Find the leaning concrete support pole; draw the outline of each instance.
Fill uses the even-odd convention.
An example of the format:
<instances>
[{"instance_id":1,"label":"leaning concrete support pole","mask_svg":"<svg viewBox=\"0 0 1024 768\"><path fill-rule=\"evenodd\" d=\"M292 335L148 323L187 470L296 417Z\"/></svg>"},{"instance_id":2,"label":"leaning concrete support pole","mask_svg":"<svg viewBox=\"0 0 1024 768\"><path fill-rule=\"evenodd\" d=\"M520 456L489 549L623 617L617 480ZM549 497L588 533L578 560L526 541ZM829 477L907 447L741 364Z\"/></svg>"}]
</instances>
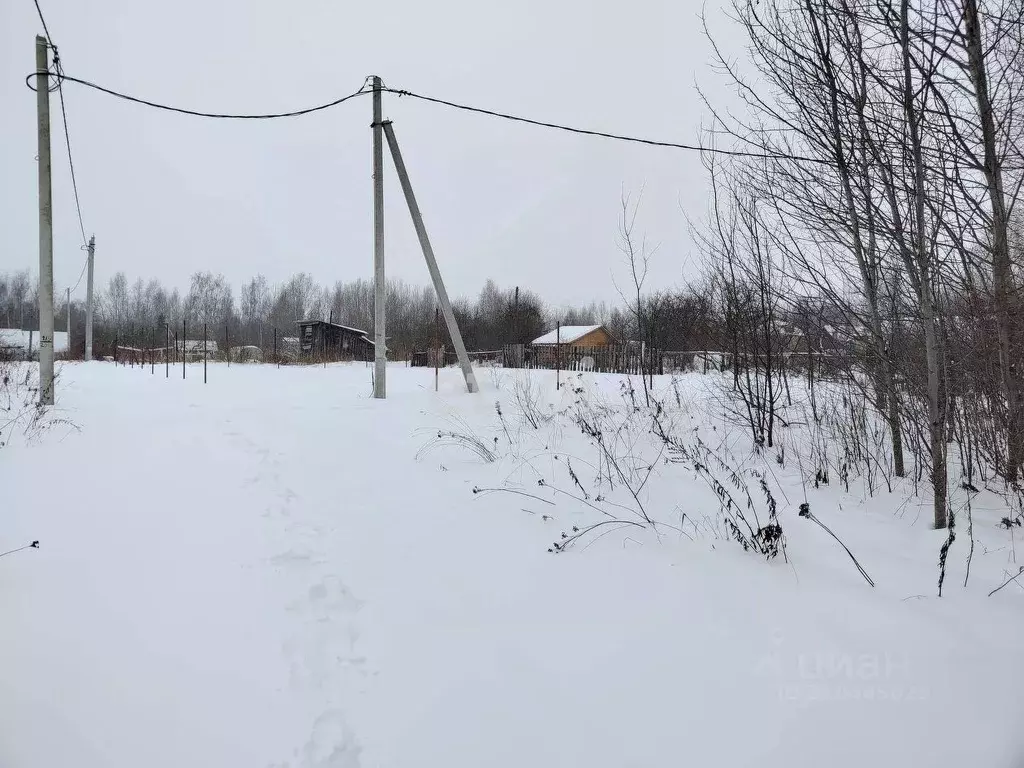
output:
<instances>
[{"instance_id":1,"label":"leaning concrete support pole","mask_svg":"<svg viewBox=\"0 0 1024 768\"><path fill-rule=\"evenodd\" d=\"M383 127L410 212L442 311L465 378L467 389L471 394L479 391L476 379L434 255L395 135L391 122L386 122Z\"/></svg>"}]
</instances>

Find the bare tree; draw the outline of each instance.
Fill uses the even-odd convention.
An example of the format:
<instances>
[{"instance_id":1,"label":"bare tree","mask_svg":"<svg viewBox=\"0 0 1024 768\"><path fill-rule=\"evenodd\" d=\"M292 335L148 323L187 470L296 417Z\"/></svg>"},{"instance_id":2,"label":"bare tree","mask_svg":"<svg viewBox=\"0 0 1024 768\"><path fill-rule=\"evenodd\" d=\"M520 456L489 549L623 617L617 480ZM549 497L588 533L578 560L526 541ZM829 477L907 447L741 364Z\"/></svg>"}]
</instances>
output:
<instances>
[{"instance_id":1,"label":"bare tree","mask_svg":"<svg viewBox=\"0 0 1024 768\"><path fill-rule=\"evenodd\" d=\"M744 0L734 7L749 40L753 63L776 97L762 97L727 58L720 55L720 64L752 109L751 121L722 120L720 130L762 150L770 159L746 166L744 185L775 207L779 224L774 245L786 254L790 277L822 296L841 315L870 352L865 368L872 381L871 400L890 427L894 472L899 476L905 474L899 397L895 383L890 340L882 315L880 288L885 252L875 219L878 176L864 135L868 128L869 65L864 58L864 34L857 17L844 3L815 0L799 3Z\"/></svg>"},{"instance_id":2,"label":"bare tree","mask_svg":"<svg viewBox=\"0 0 1024 768\"><path fill-rule=\"evenodd\" d=\"M917 415L918 409L903 410L897 377L909 385L907 392L925 402L935 526L946 524L946 411L944 338L939 288L956 250L946 231L954 163L936 128L942 57L934 7L915 9L908 3L866 5L845 0L741 0L735 10L749 37L754 65L772 89L772 99L761 95L724 56L720 62L753 109L750 121L723 121L725 132L768 155L763 164L748 164L745 185L774 203L779 222L777 243L795 267L793 273L849 318L851 327L866 330L871 351L862 368L873 380L873 404L889 423L895 473L903 474L903 420ZM914 319L922 333L922 387L912 382L919 368L914 364L897 369L893 334L899 323L885 317L883 303L904 277L914 293ZM850 260L854 263L860 301L850 301L848 271L835 268Z\"/></svg>"},{"instance_id":3,"label":"bare tree","mask_svg":"<svg viewBox=\"0 0 1024 768\"><path fill-rule=\"evenodd\" d=\"M270 291L266 278L260 273L247 282L243 283L239 299L241 320L244 326L244 331L247 341L262 346L264 342L263 337L263 326L268 318L270 307Z\"/></svg>"},{"instance_id":4,"label":"bare tree","mask_svg":"<svg viewBox=\"0 0 1024 768\"><path fill-rule=\"evenodd\" d=\"M1024 385L1018 363L1021 328L1021 298L1011 244L1012 211L1024 181L1020 143L1023 127L1018 116L1024 95L1024 6L1017 0L947 0L938 4L934 28L921 33L919 47L932 48L947 66L931 83L936 94L936 112L946 120L942 137L958 155L957 173L951 178L962 201L959 211L967 223L957 234L966 238L958 244L965 266L965 279L975 291L979 284L972 279L978 262L988 266L988 279L981 282L989 296L996 340L1001 391L1004 399L1005 456L1000 459L1004 476L1010 483L1016 483L1024 458Z\"/></svg>"},{"instance_id":5,"label":"bare tree","mask_svg":"<svg viewBox=\"0 0 1024 768\"><path fill-rule=\"evenodd\" d=\"M711 180L712 198L710 219L705 229L697 231L711 283L715 285L724 323L726 340L732 357L733 391L740 404L740 415L749 427L756 447L773 447L786 389L785 353L780 334L784 296L787 292L780 260L762 204L747 188L742 166L737 174L715 164L713 157L707 159Z\"/></svg>"},{"instance_id":6,"label":"bare tree","mask_svg":"<svg viewBox=\"0 0 1024 768\"><path fill-rule=\"evenodd\" d=\"M653 350L648 349L650 342L654 335L654 329L651 315L644 301L644 291L650 267L650 260L659 248L649 246L645 235L638 240L635 234L636 219L642 202L643 190L640 191L636 204L631 203L630 195L623 193L620 200L621 206L618 235L618 246L626 261L632 285L628 295L619 289L620 295L632 314L638 339L642 343L641 366L641 377L646 405L650 405L651 399L648 378L649 374L653 385L653 366L647 361L653 358Z\"/></svg>"}]
</instances>

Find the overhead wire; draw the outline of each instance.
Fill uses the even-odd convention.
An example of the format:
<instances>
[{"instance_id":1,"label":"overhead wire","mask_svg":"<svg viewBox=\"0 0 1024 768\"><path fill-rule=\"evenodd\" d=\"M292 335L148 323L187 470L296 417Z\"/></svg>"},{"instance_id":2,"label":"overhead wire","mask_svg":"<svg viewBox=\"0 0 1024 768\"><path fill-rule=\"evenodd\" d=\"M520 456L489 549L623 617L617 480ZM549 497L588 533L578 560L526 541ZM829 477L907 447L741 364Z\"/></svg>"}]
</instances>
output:
<instances>
[{"instance_id":1,"label":"overhead wire","mask_svg":"<svg viewBox=\"0 0 1024 768\"><path fill-rule=\"evenodd\" d=\"M34 0L36 10L43 27L44 33L52 48L53 46L52 39L40 5L39 0Z\"/></svg>"},{"instance_id":2,"label":"overhead wire","mask_svg":"<svg viewBox=\"0 0 1024 768\"><path fill-rule=\"evenodd\" d=\"M89 263L89 259L88 255L87 255L81 271L79 276L74 286L71 288L71 292L74 293L80 285L82 280L84 276ZM87 248L87 246L83 246L83 248Z\"/></svg>"},{"instance_id":3,"label":"overhead wire","mask_svg":"<svg viewBox=\"0 0 1024 768\"><path fill-rule=\"evenodd\" d=\"M458 103L405 90L385 87L383 91L403 97L408 97L464 111L495 117L506 120L572 133L652 146L733 156L766 159L788 159L821 164L828 162L820 159L782 153L760 152L726 149L652 139L581 128L539 120Z\"/></svg>"},{"instance_id":4,"label":"overhead wire","mask_svg":"<svg viewBox=\"0 0 1024 768\"><path fill-rule=\"evenodd\" d=\"M721 155L762 159L785 159L818 164L826 164L827 160L778 152L757 152L735 149L727 149L654 139L582 128L540 120L459 103L406 90L384 86L381 91L473 113L560 131L650 146L716 154ZM374 91L365 84L355 92L319 105L285 112L250 114L244 114L201 111L158 102L129 94L80 78L61 73L61 80L78 84L120 99L165 111L204 118L240 120L258 120L297 117L332 108L359 96L368 95ZM31 74L25 81L31 89Z\"/></svg>"},{"instance_id":5,"label":"overhead wire","mask_svg":"<svg viewBox=\"0 0 1024 768\"><path fill-rule=\"evenodd\" d=\"M66 109L63 93L62 84L64 78L63 69L58 48L54 42L45 19L39 0L34 0L34 4L42 26L48 44L53 53L53 65L56 83L55 89L59 95L63 125L77 215L83 246L87 242L76 175L71 146Z\"/></svg>"},{"instance_id":6,"label":"overhead wire","mask_svg":"<svg viewBox=\"0 0 1024 768\"><path fill-rule=\"evenodd\" d=\"M87 240L82 213L75 169L71 147L66 111L62 87L58 86L57 92L59 94L63 124L69 163L72 185L81 237L84 246Z\"/></svg>"},{"instance_id":7,"label":"overhead wire","mask_svg":"<svg viewBox=\"0 0 1024 768\"><path fill-rule=\"evenodd\" d=\"M325 110L339 105L352 99L373 92L364 86L354 92L328 102L314 106L285 112L248 114L208 112L173 106L134 96L103 86L93 82L62 73L58 76L62 82L72 82L101 92L114 97L160 110L203 118L237 120L264 120L297 117ZM30 80L38 73L33 73L26 78L27 85L34 90Z\"/></svg>"}]
</instances>

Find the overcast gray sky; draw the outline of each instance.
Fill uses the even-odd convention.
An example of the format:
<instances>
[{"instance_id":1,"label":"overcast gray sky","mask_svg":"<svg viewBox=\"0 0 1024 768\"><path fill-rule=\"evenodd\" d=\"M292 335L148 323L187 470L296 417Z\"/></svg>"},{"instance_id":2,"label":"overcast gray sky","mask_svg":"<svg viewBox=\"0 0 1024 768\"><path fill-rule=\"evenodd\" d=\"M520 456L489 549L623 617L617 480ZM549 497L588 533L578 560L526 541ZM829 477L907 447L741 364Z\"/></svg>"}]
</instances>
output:
<instances>
[{"instance_id":1,"label":"overcast gray sky","mask_svg":"<svg viewBox=\"0 0 1024 768\"><path fill-rule=\"evenodd\" d=\"M171 4L125 0L40 0L67 73L150 99L201 110L253 112L284 110L319 103L357 89L369 73L379 74L389 86L551 121L676 141L695 141L705 114L693 84L715 82L695 3L666 0L525 0L500 4L470 0L331 2L324 0L177 0ZM371 101L366 97L314 116L280 121L212 121L159 112L68 84L65 94L87 233L97 236L97 284L118 270L185 288L194 270L222 271L235 286L260 271L274 284L303 269L325 284L372 274ZM679 284L695 255L685 215L702 216L707 183L698 155L553 132L385 95L385 116L392 118L450 293L473 296L487 279L531 288L553 304L617 298L612 278L627 279L615 244L620 191L647 188L638 226L660 245L651 280L662 287ZM31 0L0 2L0 97L4 106L0 130L0 271L38 267L35 100L23 80L34 67L34 35L42 31ZM54 96L55 284L60 291L78 277L83 258ZM386 242L388 274L425 285L429 280L390 160L386 156Z\"/></svg>"}]
</instances>

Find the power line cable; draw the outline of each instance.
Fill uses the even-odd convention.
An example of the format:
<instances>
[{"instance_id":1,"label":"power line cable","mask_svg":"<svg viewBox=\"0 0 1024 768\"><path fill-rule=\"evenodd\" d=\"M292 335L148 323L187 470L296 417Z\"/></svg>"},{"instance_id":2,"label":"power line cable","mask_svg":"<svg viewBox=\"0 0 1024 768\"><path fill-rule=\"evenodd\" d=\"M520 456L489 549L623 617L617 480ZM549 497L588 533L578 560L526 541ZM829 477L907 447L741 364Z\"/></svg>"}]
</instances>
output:
<instances>
[{"instance_id":1,"label":"power line cable","mask_svg":"<svg viewBox=\"0 0 1024 768\"><path fill-rule=\"evenodd\" d=\"M39 0L33 0L49 46L53 52L53 64L57 81L56 88L60 100L63 128L65 137L76 209L83 245L87 241L84 224L70 139L65 103L62 90L63 70L58 48L54 43L40 5Z\"/></svg>"},{"instance_id":2,"label":"power line cable","mask_svg":"<svg viewBox=\"0 0 1024 768\"><path fill-rule=\"evenodd\" d=\"M83 245L85 244L87 240L82 213L75 169L72 153L65 106L62 87L58 86L58 92L60 100L63 124L74 196Z\"/></svg>"},{"instance_id":3,"label":"power line cable","mask_svg":"<svg viewBox=\"0 0 1024 768\"><path fill-rule=\"evenodd\" d=\"M643 138L563 125L457 103L404 90L385 87L381 90L403 97L404 96L469 112L481 114L521 123L578 134L592 136L645 145L733 156L766 159L788 159L819 164L827 164L825 160L782 153L751 152L742 150L732 150Z\"/></svg>"},{"instance_id":4,"label":"power line cable","mask_svg":"<svg viewBox=\"0 0 1024 768\"><path fill-rule=\"evenodd\" d=\"M366 95L372 92L364 85L357 91L326 103L306 108L285 112L257 114L243 114L208 112L188 109L160 103L123 93L80 78L73 77L62 72L58 76L61 82L72 82L127 101L170 112L205 118L239 120L262 120L298 117L332 108L359 96ZM38 73L33 73L26 78L26 83L30 89L35 90L30 80Z\"/></svg>"},{"instance_id":5,"label":"power line cable","mask_svg":"<svg viewBox=\"0 0 1024 768\"><path fill-rule=\"evenodd\" d=\"M52 48L53 47L52 38L49 31L40 5L39 0L34 0L35 6L43 28L45 35Z\"/></svg>"},{"instance_id":6,"label":"power line cable","mask_svg":"<svg viewBox=\"0 0 1024 768\"><path fill-rule=\"evenodd\" d=\"M740 157L763 159L786 159L817 164L828 164L827 160L784 153L758 152L725 149L651 139L580 128L538 120L482 108L465 105L400 89L384 86L382 91L466 111L503 119L572 133L652 146ZM236 114L199 111L161 103L127 94L86 80L61 73L60 80L76 83L124 100L161 110L193 116L218 119L252 120L297 117L331 108L356 97L371 94L372 90L365 84L356 92L320 105L287 112L260 114ZM30 89L32 74L25 80Z\"/></svg>"},{"instance_id":7,"label":"power line cable","mask_svg":"<svg viewBox=\"0 0 1024 768\"><path fill-rule=\"evenodd\" d=\"M81 282L84 276L89 262L89 258L87 254L82 270L75 284L71 289L71 293L75 293ZM88 246L83 246L84 248Z\"/></svg>"}]
</instances>

